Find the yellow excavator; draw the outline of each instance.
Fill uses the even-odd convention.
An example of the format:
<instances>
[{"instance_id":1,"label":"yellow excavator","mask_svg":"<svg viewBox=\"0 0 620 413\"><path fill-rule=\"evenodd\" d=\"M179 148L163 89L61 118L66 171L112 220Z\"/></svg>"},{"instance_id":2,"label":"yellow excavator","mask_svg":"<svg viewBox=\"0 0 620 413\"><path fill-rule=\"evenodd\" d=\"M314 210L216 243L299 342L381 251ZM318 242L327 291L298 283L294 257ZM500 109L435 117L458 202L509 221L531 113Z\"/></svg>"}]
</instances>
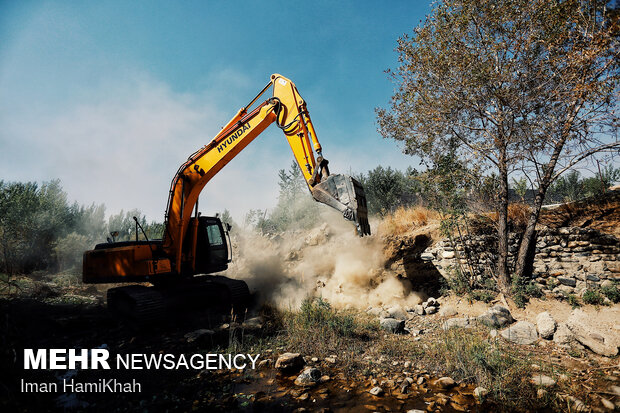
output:
<instances>
[{"instance_id":1,"label":"yellow excavator","mask_svg":"<svg viewBox=\"0 0 620 413\"><path fill-rule=\"evenodd\" d=\"M165 217L163 240L148 240L143 230L145 240L138 240L138 228L142 229L136 219L136 241L102 243L85 252L83 258L83 283L151 283L148 287L142 284L130 285L109 289L107 293L108 306L112 311L140 321L160 319L171 308L184 307L196 308L209 304L219 303L236 311L243 311L249 300L249 291L246 282L221 276L194 277L201 274L212 274L226 270L231 259L229 225L223 225L219 218L202 216L198 211L199 194L207 183L229 162L273 122L283 131L314 199L340 211L346 219L354 222L359 237L370 234L364 190L358 181L347 175L330 174L327 160L323 158L321 147L304 101L292 81L278 74L272 74L270 81L252 101L238 112L222 129L211 142L194 153L178 170L171 184ZM272 96L252 109L251 108L269 88L273 88Z\"/></svg>"}]
</instances>

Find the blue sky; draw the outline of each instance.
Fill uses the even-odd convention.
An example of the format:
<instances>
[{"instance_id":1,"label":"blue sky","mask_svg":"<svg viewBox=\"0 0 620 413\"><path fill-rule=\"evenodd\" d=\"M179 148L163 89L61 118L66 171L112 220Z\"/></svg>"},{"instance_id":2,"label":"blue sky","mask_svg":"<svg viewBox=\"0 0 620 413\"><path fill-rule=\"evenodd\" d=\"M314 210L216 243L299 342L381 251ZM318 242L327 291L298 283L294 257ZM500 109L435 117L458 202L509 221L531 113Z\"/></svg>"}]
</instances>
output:
<instances>
[{"instance_id":1,"label":"blue sky","mask_svg":"<svg viewBox=\"0 0 620 413\"><path fill-rule=\"evenodd\" d=\"M396 39L404 33L410 33L431 9L425 1L315 1L309 2L259 1L101 1L94 2L36 1L0 1L0 179L11 181L60 179L71 200L83 203L105 203L110 213L139 207L150 219L162 220L169 184L179 165L194 151L211 140L215 133L266 84L271 73L279 73L294 80L308 105L332 173L364 172L380 164L401 169L418 166L415 159L402 154L396 142L382 139L376 131L374 107L387 105L394 88L383 70L397 66ZM280 130L270 127L205 187L200 202L203 214L229 209L238 220L251 208L272 208L278 199L277 170L288 167L293 157Z\"/></svg>"}]
</instances>

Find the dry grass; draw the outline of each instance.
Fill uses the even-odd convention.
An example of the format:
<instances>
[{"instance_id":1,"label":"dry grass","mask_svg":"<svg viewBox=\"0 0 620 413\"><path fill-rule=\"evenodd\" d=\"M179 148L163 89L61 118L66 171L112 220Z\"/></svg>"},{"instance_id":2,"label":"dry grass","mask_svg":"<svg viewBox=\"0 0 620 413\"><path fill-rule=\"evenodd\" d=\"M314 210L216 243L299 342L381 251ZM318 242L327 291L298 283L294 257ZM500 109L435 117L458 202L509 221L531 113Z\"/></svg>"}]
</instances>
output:
<instances>
[{"instance_id":1,"label":"dry grass","mask_svg":"<svg viewBox=\"0 0 620 413\"><path fill-rule=\"evenodd\" d=\"M530 207L526 204L517 202L508 204L508 220L509 230L512 232L521 232L525 230L531 211ZM498 213L495 211L470 216L471 226L474 233L491 233L495 232L498 219Z\"/></svg>"},{"instance_id":2,"label":"dry grass","mask_svg":"<svg viewBox=\"0 0 620 413\"><path fill-rule=\"evenodd\" d=\"M413 207L400 207L395 211L385 216L379 226L379 232L383 234L396 235L401 235L410 232L411 230L425 226L435 221L439 220L439 213L421 206L415 206Z\"/></svg>"}]
</instances>

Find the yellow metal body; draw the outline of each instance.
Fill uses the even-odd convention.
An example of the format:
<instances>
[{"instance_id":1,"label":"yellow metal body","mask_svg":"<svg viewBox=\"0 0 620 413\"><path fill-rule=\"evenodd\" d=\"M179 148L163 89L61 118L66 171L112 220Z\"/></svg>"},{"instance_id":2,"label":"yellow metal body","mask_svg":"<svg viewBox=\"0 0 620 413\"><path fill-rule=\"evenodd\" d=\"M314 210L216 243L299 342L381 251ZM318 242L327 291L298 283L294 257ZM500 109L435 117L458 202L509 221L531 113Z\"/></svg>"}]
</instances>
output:
<instances>
[{"instance_id":1,"label":"yellow metal body","mask_svg":"<svg viewBox=\"0 0 620 413\"><path fill-rule=\"evenodd\" d=\"M315 150L320 154L321 148L304 101L293 82L278 74L273 74L270 82L261 93L265 92L269 87L273 87L273 96L248 113L249 107L256 101L260 94L246 107L240 110L211 142L192 155L181 167L172 181L167 209L163 247L166 255L173 258L174 270L180 274L183 261L194 261L195 257L193 253L183 257L183 245L188 230L195 231L195 228L188 228L191 215L202 189L222 168L272 123L277 122L278 126L282 129L307 182L313 185L320 182L320 174L315 174L316 162L310 142L312 142Z\"/></svg>"}]
</instances>

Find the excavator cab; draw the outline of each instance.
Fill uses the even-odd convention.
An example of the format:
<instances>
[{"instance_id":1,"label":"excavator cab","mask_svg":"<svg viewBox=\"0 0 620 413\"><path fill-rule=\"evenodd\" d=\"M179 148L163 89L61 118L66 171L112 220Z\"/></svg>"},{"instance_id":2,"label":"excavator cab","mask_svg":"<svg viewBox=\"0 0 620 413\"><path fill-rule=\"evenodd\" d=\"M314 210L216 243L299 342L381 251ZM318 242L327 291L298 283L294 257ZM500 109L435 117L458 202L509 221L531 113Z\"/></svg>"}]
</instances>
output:
<instances>
[{"instance_id":1,"label":"excavator cab","mask_svg":"<svg viewBox=\"0 0 620 413\"><path fill-rule=\"evenodd\" d=\"M195 246L195 269L188 271L194 274L209 274L226 270L230 261L227 233L220 219L216 217L199 216L191 218L189 226L191 228L197 224L197 232ZM185 246L189 249L194 243L186 238ZM192 231L188 231L185 238L192 237ZM185 252L190 254L190 251Z\"/></svg>"}]
</instances>

